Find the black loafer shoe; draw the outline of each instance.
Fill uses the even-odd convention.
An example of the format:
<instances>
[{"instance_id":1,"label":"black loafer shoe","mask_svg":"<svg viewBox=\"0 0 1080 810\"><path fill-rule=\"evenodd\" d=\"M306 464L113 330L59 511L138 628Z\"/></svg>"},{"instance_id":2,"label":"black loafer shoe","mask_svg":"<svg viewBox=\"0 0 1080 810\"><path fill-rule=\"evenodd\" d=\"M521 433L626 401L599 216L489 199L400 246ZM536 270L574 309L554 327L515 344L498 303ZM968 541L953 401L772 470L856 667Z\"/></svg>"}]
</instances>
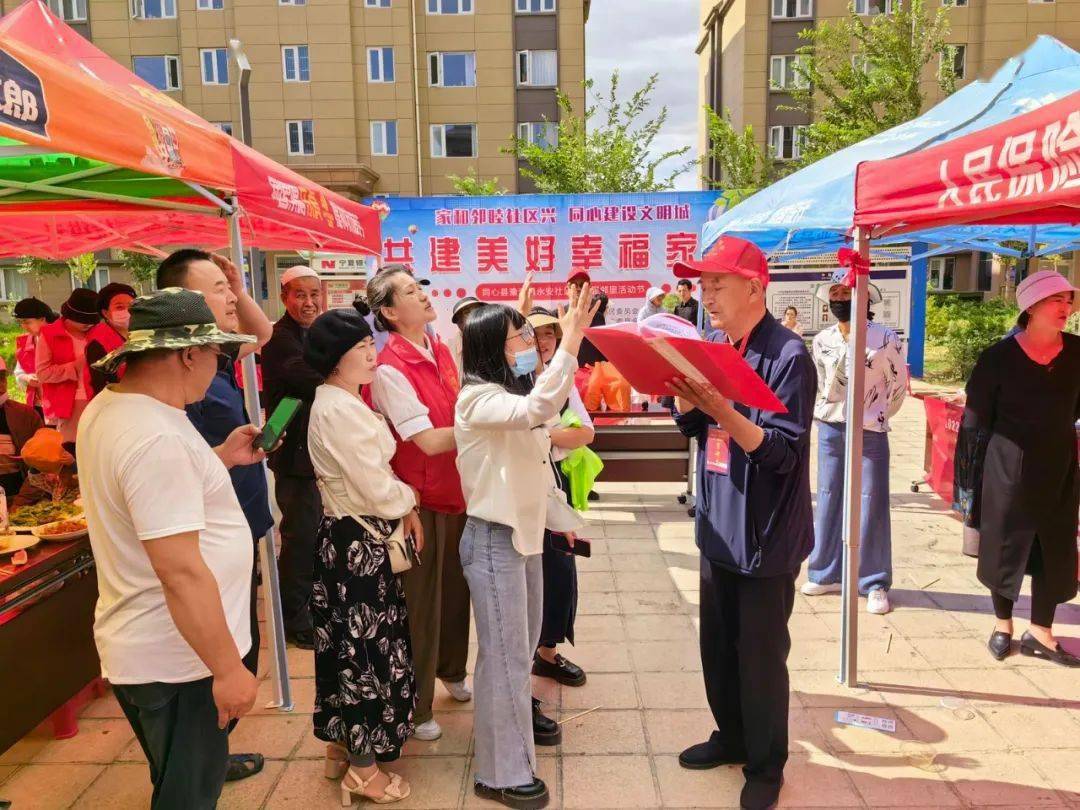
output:
<instances>
[{"instance_id":1,"label":"black loafer shoe","mask_svg":"<svg viewBox=\"0 0 1080 810\"><path fill-rule=\"evenodd\" d=\"M588 501L596 502L600 500L599 494L595 491L590 491L587 497Z\"/></svg>"},{"instance_id":2,"label":"black loafer shoe","mask_svg":"<svg viewBox=\"0 0 1080 810\"><path fill-rule=\"evenodd\" d=\"M680 753L678 758L680 766L687 769L698 770L709 769L728 764L745 764L747 758L745 752L728 750L725 746L710 739L710 740L691 746Z\"/></svg>"},{"instance_id":3,"label":"black loafer shoe","mask_svg":"<svg viewBox=\"0 0 1080 810\"><path fill-rule=\"evenodd\" d=\"M239 781L260 773L264 766L264 758L262 754L256 753L238 753L229 755L225 780L227 782Z\"/></svg>"},{"instance_id":4,"label":"black loafer shoe","mask_svg":"<svg viewBox=\"0 0 1080 810\"><path fill-rule=\"evenodd\" d=\"M291 643L298 648L306 650L314 650L314 636L313 629L307 629L292 631L286 631L285 636L287 642Z\"/></svg>"},{"instance_id":5,"label":"black loafer shoe","mask_svg":"<svg viewBox=\"0 0 1080 810\"><path fill-rule=\"evenodd\" d=\"M1026 630L1021 637L1020 650L1022 655L1048 660L1063 666L1074 668L1080 666L1080 658L1066 651L1058 644L1055 649L1051 649L1040 642Z\"/></svg>"},{"instance_id":6,"label":"black loafer shoe","mask_svg":"<svg viewBox=\"0 0 1080 810\"><path fill-rule=\"evenodd\" d=\"M478 782L474 784L474 791L476 795L482 798L500 803L506 806L523 810L529 810L546 807L549 801L548 791L543 781L535 778L531 784L512 788L505 788L501 789L488 787Z\"/></svg>"},{"instance_id":7,"label":"black loafer shoe","mask_svg":"<svg viewBox=\"0 0 1080 810\"><path fill-rule=\"evenodd\" d=\"M995 659L999 661L1003 660L1008 656L1011 651L1012 635L1002 631L994 631L988 641L988 648Z\"/></svg>"},{"instance_id":8,"label":"black loafer shoe","mask_svg":"<svg viewBox=\"0 0 1080 810\"><path fill-rule=\"evenodd\" d=\"M556 654L554 663L548 662L537 654L534 658L534 663L531 674L541 677L551 678L561 684L574 687L583 685L587 680L586 675L581 668L561 655Z\"/></svg>"},{"instance_id":9,"label":"black loafer shoe","mask_svg":"<svg viewBox=\"0 0 1080 810\"><path fill-rule=\"evenodd\" d=\"M561 729L555 721L543 714L540 710L540 700L532 698L534 743L541 746L551 746L558 745L561 741Z\"/></svg>"},{"instance_id":10,"label":"black loafer shoe","mask_svg":"<svg viewBox=\"0 0 1080 810\"><path fill-rule=\"evenodd\" d=\"M783 785L783 778L777 783L752 780L747 780L741 793L740 806L743 810L771 810L777 806L781 789Z\"/></svg>"}]
</instances>

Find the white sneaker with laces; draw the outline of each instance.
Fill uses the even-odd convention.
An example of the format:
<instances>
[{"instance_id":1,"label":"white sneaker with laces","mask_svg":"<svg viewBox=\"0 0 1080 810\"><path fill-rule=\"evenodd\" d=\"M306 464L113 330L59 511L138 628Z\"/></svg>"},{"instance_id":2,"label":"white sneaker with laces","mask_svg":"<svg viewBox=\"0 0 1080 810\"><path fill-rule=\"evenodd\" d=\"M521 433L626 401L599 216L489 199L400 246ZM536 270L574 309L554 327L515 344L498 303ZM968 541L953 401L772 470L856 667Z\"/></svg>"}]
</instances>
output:
<instances>
[{"instance_id":1,"label":"white sneaker with laces","mask_svg":"<svg viewBox=\"0 0 1080 810\"><path fill-rule=\"evenodd\" d=\"M443 732L441 727L436 720L433 719L416 726L413 737L423 741L434 741L441 737Z\"/></svg>"},{"instance_id":2,"label":"white sneaker with laces","mask_svg":"<svg viewBox=\"0 0 1080 810\"><path fill-rule=\"evenodd\" d=\"M453 699L459 702L469 702L473 695L471 690L467 685L465 680L457 682L452 682L443 680L442 683Z\"/></svg>"},{"instance_id":3,"label":"white sneaker with laces","mask_svg":"<svg viewBox=\"0 0 1080 810\"><path fill-rule=\"evenodd\" d=\"M841 592L842 588L840 583L821 584L808 581L802 585L801 590L802 594L808 596L816 596Z\"/></svg>"},{"instance_id":4,"label":"white sneaker with laces","mask_svg":"<svg viewBox=\"0 0 1080 810\"><path fill-rule=\"evenodd\" d=\"M890 613L892 609L887 593L884 589L879 588L869 591L867 598L867 611L872 614L879 615L884 615Z\"/></svg>"}]
</instances>

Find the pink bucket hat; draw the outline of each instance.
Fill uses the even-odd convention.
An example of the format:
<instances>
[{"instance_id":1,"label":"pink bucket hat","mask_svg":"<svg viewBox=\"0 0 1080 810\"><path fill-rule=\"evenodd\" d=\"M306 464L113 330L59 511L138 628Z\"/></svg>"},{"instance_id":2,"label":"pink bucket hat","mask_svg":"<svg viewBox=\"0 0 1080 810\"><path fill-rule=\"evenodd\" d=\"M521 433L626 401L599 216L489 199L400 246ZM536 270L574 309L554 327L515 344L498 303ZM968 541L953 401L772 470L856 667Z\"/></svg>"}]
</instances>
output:
<instances>
[{"instance_id":1,"label":"pink bucket hat","mask_svg":"<svg viewBox=\"0 0 1080 810\"><path fill-rule=\"evenodd\" d=\"M1077 288L1072 285L1066 277L1053 270L1042 270L1027 277L1016 287L1016 301L1019 309L1023 312L1039 302L1053 295L1063 292L1074 292L1074 305Z\"/></svg>"}]
</instances>

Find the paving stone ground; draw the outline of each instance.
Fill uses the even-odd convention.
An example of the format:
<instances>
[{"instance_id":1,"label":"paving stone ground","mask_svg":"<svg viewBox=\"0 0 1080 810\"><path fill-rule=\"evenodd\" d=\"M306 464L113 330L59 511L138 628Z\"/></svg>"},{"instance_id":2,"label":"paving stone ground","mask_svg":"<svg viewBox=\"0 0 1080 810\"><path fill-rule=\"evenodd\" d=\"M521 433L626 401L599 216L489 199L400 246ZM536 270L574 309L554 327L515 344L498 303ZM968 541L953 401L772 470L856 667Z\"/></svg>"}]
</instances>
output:
<instances>
[{"instance_id":1,"label":"paving stone ground","mask_svg":"<svg viewBox=\"0 0 1080 810\"><path fill-rule=\"evenodd\" d=\"M925 426L921 402L910 400L894 423L892 483L895 612L883 618L860 613L861 685L853 690L838 685L840 598L797 596L791 627L793 637L790 758L781 805L790 808L903 807L907 809L963 807L1080 808L1080 673L1015 656L1000 664L992 661L984 645L993 621L990 600L975 578L973 561L960 555L959 524L932 494L909 492L910 481L921 477ZM540 754L540 773L552 791L554 808L737 807L742 774L732 767L694 773L680 769L675 756L684 745L706 738L711 726L702 684L696 637L698 578L691 523L675 499L674 485L606 485L589 516L595 556L580 563L579 644L566 653L589 673L588 685L573 690L537 679L534 690L564 722L564 743ZM109 694L86 707L76 738L58 742L37 731L0 756L0 796L16 808L145 808L150 792L146 765L115 700ZM322 777L321 746L311 735L312 654L290 648L294 712L260 708L233 732L234 750L260 750L268 759L264 773L224 789L222 808L339 807L335 785ZM436 743L409 742L398 768L412 784L413 794L401 808L460 808L486 805L471 794L472 712L440 691L435 709L446 734ZM892 734L838 725L834 714L841 709L896 720ZM1059 608L1057 629L1067 646L1080 650L1080 604ZM1026 622L1026 596L1018 611L1018 633ZM270 693L267 681L260 692L260 707Z\"/></svg>"}]
</instances>

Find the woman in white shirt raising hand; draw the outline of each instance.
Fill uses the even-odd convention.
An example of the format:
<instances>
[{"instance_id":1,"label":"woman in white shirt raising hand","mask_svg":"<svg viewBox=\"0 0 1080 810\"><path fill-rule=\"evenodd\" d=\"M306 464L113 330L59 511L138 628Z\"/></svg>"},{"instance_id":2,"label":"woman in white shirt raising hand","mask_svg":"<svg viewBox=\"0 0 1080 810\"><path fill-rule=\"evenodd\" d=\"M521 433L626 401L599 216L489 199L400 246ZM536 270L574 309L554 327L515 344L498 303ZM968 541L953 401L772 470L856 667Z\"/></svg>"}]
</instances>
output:
<instances>
[{"instance_id":1,"label":"woman in white shirt raising hand","mask_svg":"<svg viewBox=\"0 0 1080 810\"><path fill-rule=\"evenodd\" d=\"M541 632L543 583L542 554L545 528L568 533L581 524L556 484L550 458L551 442L545 426L567 400L577 368L576 354L593 313L587 284L559 317L563 341L545 370L532 383L538 360L533 331L521 314L505 306L491 305L472 314L463 331L463 386L455 408L455 438L468 518L460 547L461 562L470 590L479 643L475 677L476 795L516 808L543 808L549 801L547 787L536 775L530 671Z\"/></svg>"}]
</instances>

